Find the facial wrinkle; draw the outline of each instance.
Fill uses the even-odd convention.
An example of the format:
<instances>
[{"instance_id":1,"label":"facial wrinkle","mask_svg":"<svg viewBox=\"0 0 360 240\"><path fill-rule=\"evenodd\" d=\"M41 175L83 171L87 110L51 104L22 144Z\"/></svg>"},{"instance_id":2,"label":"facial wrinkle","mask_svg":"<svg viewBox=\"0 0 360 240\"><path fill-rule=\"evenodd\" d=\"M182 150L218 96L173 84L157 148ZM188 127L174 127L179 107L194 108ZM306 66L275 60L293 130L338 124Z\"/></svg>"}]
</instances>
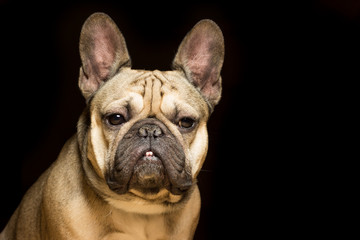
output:
<instances>
[{"instance_id":1,"label":"facial wrinkle","mask_svg":"<svg viewBox=\"0 0 360 240\"><path fill-rule=\"evenodd\" d=\"M141 111L141 112L140 116L138 116L139 118L146 117L151 110L152 94L152 77L151 73L148 73L141 76L141 79L138 79L138 81L144 81L143 101L143 108Z\"/></svg>"},{"instance_id":2,"label":"facial wrinkle","mask_svg":"<svg viewBox=\"0 0 360 240\"><path fill-rule=\"evenodd\" d=\"M154 76L152 80L153 82L152 95L151 112L152 115L155 115L155 113L159 113L160 111L161 102L162 96L161 91L162 83L159 79Z\"/></svg>"}]
</instances>

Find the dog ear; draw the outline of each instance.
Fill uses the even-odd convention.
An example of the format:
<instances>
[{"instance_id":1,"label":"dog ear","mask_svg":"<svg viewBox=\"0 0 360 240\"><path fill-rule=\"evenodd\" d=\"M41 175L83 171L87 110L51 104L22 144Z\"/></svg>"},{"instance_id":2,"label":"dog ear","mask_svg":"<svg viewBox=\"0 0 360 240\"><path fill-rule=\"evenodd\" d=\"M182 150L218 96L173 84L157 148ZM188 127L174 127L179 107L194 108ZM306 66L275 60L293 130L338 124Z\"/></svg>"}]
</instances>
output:
<instances>
[{"instance_id":1,"label":"dog ear","mask_svg":"<svg viewBox=\"0 0 360 240\"><path fill-rule=\"evenodd\" d=\"M201 93L208 102L212 110L219 101L221 97L221 90L222 90L220 73L224 59L224 40L222 32L216 23L210 20L205 19L198 22L184 38L179 47L173 62L173 68L177 70L182 70L185 74L187 78Z\"/></svg>"},{"instance_id":2,"label":"dog ear","mask_svg":"<svg viewBox=\"0 0 360 240\"><path fill-rule=\"evenodd\" d=\"M79 86L83 96L87 99L106 81L115 75L121 67L131 67L131 63L130 59L124 38L117 26L109 16L103 13L94 13L84 23L81 31L79 47L82 66L80 69L79 80Z\"/></svg>"}]
</instances>

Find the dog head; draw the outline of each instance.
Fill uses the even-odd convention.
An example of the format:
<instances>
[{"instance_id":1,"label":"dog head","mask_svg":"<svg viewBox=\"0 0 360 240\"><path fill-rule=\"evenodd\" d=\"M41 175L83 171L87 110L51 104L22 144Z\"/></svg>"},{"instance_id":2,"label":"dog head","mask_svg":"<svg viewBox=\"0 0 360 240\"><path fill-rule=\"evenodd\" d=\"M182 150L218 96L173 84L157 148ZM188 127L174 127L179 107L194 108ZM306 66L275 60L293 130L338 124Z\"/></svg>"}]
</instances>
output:
<instances>
[{"instance_id":1,"label":"dog head","mask_svg":"<svg viewBox=\"0 0 360 240\"><path fill-rule=\"evenodd\" d=\"M138 205L151 204L160 208L181 202L196 184L196 178L206 157L208 143L207 122L210 115L221 96L221 78L220 73L224 57L224 41L220 28L212 20L203 20L196 24L181 43L174 59L172 71L151 71L131 69L131 62L124 38L116 25L110 17L102 13L95 13L88 18L83 26L80 37L80 53L82 64L80 69L79 84L80 89L87 102L87 107L78 123L78 140L82 154L84 169L92 186L110 203L124 209L127 203L136 201Z\"/></svg>"}]
</instances>

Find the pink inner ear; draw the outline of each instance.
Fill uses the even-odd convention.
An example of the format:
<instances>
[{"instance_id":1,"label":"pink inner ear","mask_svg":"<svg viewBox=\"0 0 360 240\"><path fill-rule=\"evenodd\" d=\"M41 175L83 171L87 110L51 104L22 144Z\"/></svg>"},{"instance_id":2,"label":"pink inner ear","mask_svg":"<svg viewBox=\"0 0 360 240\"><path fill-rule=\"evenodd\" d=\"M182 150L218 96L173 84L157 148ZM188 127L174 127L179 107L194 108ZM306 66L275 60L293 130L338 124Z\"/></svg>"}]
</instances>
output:
<instances>
[{"instance_id":1,"label":"pink inner ear","mask_svg":"<svg viewBox=\"0 0 360 240\"><path fill-rule=\"evenodd\" d=\"M131 65L130 58L126 46L125 40L117 26L108 15L101 13L94 13L86 20L82 28L80 38L80 55L82 63L82 70L79 77L79 85L83 95L87 98L95 91L98 89L101 84L111 78L123 66L130 67Z\"/></svg>"},{"instance_id":2,"label":"pink inner ear","mask_svg":"<svg viewBox=\"0 0 360 240\"><path fill-rule=\"evenodd\" d=\"M175 65L181 66L190 82L195 86L208 101L213 108L218 102L221 96L221 80L220 73L224 56L224 44L221 30L214 23L207 20L204 20L197 24L185 38L180 46L174 61Z\"/></svg>"},{"instance_id":3,"label":"pink inner ear","mask_svg":"<svg viewBox=\"0 0 360 240\"><path fill-rule=\"evenodd\" d=\"M115 59L115 55L117 48L117 41L113 38L115 37L112 31L109 27L103 27L100 31L96 31L93 37L93 44L94 44L92 56L93 56L93 66L96 66L96 69L94 69L99 78L103 80L107 78L110 70L113 64Z\"/></svg>"},{"instance_id":4,"label":"pink inner ear","mask_svg":"<svg viewBox=\"0 0 360 240\"><path fill-rule=\"evenodd\" d=\"M190 51L190 55L191 54L188 58L188 61L187 61L189 68L196 73L199 73L205 71L209 63L209 58L210 60L211 56L208 51L208 47L207 43L202 43L198 45L200 46L196 46L192 48L192 51Z\"/></svg>"},{"instance_id":5,"label":"pink inner ear","mask_svg":"<svg viewBox=\"0 0 360 240\"><path fill-rule=\"evenodd\" d=\"M214 67L211 60L214 53L211 52L211 48L212 43L211 39L207 38L205 34L197 34L190 39L189 40L189 44L184 52L182 57L185 63L186 67L191 73L191 77L195 85L201 89L207 84L210 79L212 74L214 74Z\"/></svg>"}]
</instances>

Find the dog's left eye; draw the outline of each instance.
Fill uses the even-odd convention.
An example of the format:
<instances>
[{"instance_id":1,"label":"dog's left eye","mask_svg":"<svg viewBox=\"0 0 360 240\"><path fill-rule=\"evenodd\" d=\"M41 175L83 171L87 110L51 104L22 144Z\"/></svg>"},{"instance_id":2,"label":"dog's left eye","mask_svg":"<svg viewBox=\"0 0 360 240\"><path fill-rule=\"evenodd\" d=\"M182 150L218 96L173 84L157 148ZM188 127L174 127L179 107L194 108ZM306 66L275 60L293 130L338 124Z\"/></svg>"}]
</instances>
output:
<instances>
[{"instance_id":1,"label":"dog's left eye","mask_svg":"<svg viewBox=\"0 0 360 240\"><path fill-rule=\"evenodd\" d=\"M114 125L119 125L124 123L125 121L126 123L125 117L124 119L123 115L116 113L117 114L112 114L108 116L107 115L107 120L109 124Z\"/></svg>"},{"instance_id":2,"label":"dog's left eye","mask_svg":"<svg viewBox=\"0 0 360 240\"><path fill-rule=\"evenodd\" d=\"M193 127L195 123L195 122L196 121L191 118L186 117L181 119L180 120L178 124L181 128L185 129L189 129Z\"/></svg>"}]
</instances>

